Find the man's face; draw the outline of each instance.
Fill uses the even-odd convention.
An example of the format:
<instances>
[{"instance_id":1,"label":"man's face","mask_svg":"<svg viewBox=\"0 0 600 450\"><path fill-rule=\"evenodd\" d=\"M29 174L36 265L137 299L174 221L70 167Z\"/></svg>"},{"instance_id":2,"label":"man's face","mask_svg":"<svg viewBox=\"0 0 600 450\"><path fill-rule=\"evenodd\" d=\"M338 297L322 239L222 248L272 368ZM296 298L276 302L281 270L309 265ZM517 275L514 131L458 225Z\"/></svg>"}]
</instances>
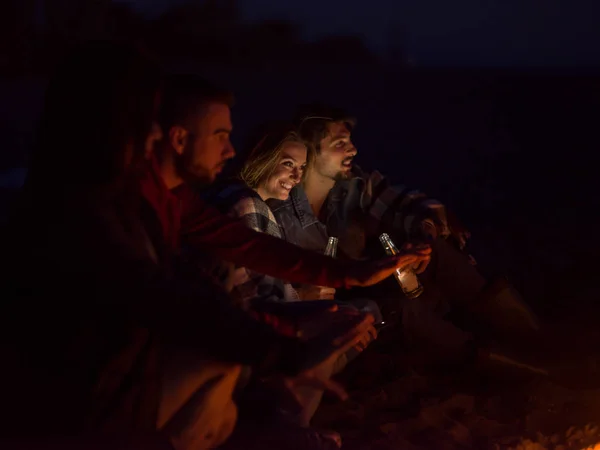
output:
<instances>
[{"instance_id":1,"label":"man's face","mask_svg":"<svg viewBox=\"0 0 600 450\"><path fill-rule=\"evenodd\" d=\"M351 133L347 125L343 122L336 122L328 124L328 135L320 141L320 151L315 158L314 169L317 173L324 177L337 181L347 179L351 177L352 160L357 153L357 151L351 141Z\"/></svg>"},{"instance_id":2,"label":"man's face","mask_svg":"<svg viewBox=\"0 0 600 450\"><path fill-rule=\"evenodd\" d=\"M201 112L191 125L183 151L180 169L184 171L183 178L188 178L205 183L212 183L223 168L228 160L235 156L235 151L230 141L232 126L229 106L221 103L211 103L204 106Z\"/></svg>"}]
</instances>

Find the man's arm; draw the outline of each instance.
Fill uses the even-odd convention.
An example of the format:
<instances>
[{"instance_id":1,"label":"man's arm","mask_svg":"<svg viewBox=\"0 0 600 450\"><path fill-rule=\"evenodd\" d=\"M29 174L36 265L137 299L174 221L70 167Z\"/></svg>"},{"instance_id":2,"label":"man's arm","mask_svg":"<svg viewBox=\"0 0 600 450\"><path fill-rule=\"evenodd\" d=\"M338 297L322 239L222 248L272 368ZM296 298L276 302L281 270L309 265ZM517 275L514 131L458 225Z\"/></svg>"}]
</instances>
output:
<instances>
[{"instance_id":1,"label":"man's arm","mask_svg":"<svg viewBox=\"0 0 600 450\"><path fill-rule=\"evenodd\" d=\"M361 174L365 184L361 207L368 215L368 229L373 233L379 233L394 230L406 238L420 237L429 235L433 237L449 237L451 232L448 222L446 209L444 205L438 201L417 190L413 190L401 185L394 185L379 172L375 171L369 174Z\"/></svg>"},{"instance_id":2,"label":"man's arm","mask_svg":"<svg viewBox=\"0 0 600 450\"><path fill-rule=\"evenodd\" d=\"M421 191L409 189L402 185L392 185L389 180L375 170L370 175L360 174L366 184L361 207L368 212L368 229L373 233L378 233L394 230L401 233L405 238L433 238L440 237L445 239L452 236L461 250L465 248L467 241L470 237L470 233L460 222L455 215L440 202L429 197Z\"/></svg>"},{"instance_id":3,"label":"man's arm","mask_svg":"<svg viewBox=\"0 0 600 450\"><path fill-rule=\"evenodd\" d=\"M104 287L106 294L103 298L111 298L115 307L126 311L137 323L159 333L164 342L170 343L178 348L186 348L204 357L252 366L256 372L263 375L278 374L293 376L320 363L345 345L349 345L361 335L369 319L365 315L350 318L336 327L312 340L302 340L277 333L271 326L257 321L241 309L234 307L225 292L207 280L200 280L194 283L166 278L159 269L147 260L123 258L116 260L112 257L109 267L96 273L101 276L97 287ZM103 289L97 289L95 293L102 293Z\"/></svg>"},{"instance_id":4,"label":"man's arm","mask_svg":"<svg viewBox=\"0 0 600 450\"><path fill-rule=\"evenodd\" d=\"M277 238L251 230L240 220L228 218L195 195L194 201L188 203L187 211L183 217L181 234L190 247L227 261L291 282L337 287L369 286L377 283L390 276L398 268L430 257L417 250L379 260L362 262L337 260L314 252L308 251Z\"/></svg>"},{"instance_id":5,"label":"man's arm","mask_svg":"<svg viewBox=\"0 0 600 450\"><path fill-rule=\"evenodd\" d=\"M183 201L182 235L185 242L192 248L210 254L219 259L232 262L238 265L291 282L312 284L335 287L345 286L347 277L345 264L319 254L302 249L281 239L252 230L241 220L225 216L197 195L190 195L189 191L179 198Z\"/></svg>"},{"instance_id":6,"label":"man's arm","mask_svg":"<svg viewBox=\"0 0 600 450\"><path fill-rule=\"evenodd\" d=\"M285 365L285 353L298 346L296 339L283 336L268 325L255 320L246 313L233 305L228 295L210 280L199 277L193 280L170 277L146 255L130 245L131 240L109 221L102 223L85 219L79 223L71 222L75 229L86 230L82 237L62 251L68 251L73 256L61 259L69 265L64 268L64 273L81 273L73 278L75 286L69 288L69 292L95 292L93 297L103 301L98 307L108 310L113 310L121 316L130 318L139 325L158 332L162 338L180 348L185 347L217 360L235 362L269 370L279 370L279 366ZM84 261L91 261L89 266Z\"/></svg>"}]
</instances>

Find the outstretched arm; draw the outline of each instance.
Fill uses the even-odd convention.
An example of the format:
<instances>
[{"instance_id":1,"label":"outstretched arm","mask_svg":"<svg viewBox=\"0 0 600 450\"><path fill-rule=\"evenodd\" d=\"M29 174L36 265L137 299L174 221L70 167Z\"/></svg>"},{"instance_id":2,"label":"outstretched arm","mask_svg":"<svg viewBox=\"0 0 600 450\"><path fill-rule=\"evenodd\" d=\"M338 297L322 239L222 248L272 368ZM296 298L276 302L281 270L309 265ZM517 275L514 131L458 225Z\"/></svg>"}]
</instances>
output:
<instances>
[{"instance_id":1,"label":"outstretched arm","mask_svg":"<svg viewBox=\"0 0 600 450\"><path fill-rule=\"evenodd\" d=\"M446 238L451 236L456 239L461 248L463 248L470 234L446 208L442 203L429 197L421 191L410 189L403 185L394 185L380 173L375 171L367 175L362 176L365 182L365 191L362 201L362 207L368 214L368 227L374 233L380 233L384 231L394 230L405 238L415 238L432 239L438 237Z\"/></svg>"},{"instance_id":2,"label":"outstretched arm","mask_svg":"<svg viewBox=\"0 0 600 450\"><path fill-rule=\"evenodd\" d=\"M196 195L184 201L184 215L182 223L182 235L190 247L235 264L291 282L337 287L368 286L378 283L392 274L395 269L430 256L416 251L412 254L393 257L371 262L347 262L333 259L320 254L302 249L281 239L251 230L242 221L225 216Z\"/></svg>"}]
</instances>

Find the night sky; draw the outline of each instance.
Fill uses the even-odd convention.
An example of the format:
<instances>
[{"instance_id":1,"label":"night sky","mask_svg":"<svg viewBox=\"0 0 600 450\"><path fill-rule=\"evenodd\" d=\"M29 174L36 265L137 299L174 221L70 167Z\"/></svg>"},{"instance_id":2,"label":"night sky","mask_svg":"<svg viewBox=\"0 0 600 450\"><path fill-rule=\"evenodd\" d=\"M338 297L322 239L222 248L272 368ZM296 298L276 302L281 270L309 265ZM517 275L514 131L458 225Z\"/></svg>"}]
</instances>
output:
<instances>
[{"instance_id":1,"label":"night sky","mask_svg":"<svg viewBox=\"0 0 600 450\"><path fill-rule=\"evenodd\" d=\"M405 34L410 57L419 65L425 65L548 66L600 66L600 0L341 0L238 0L244 17L249 20L280 17L291 19L300 24L309 39L320 35L350 32L363 34L372 49L385 52L387 37L393 27ZM139 10L149 14L157 14L170 4L185 3L187 0L122 0L132 4Z\"/></svg>"}]
</instances>

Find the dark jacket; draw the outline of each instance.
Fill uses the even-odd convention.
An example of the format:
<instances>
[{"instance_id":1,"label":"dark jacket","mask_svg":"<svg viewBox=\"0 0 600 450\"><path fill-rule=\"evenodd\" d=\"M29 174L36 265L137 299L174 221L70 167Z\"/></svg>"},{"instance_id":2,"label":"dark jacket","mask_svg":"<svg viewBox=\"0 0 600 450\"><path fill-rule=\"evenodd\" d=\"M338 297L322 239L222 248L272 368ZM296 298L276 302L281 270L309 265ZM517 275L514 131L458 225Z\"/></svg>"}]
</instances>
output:
<instances>
[{"instance_id":1,"label":"dark jacket","mask_svg":"<svg viewBox=\"0 0 600 450\"><path fill-rule=\"evenodd\" d=\"M292 190L288 199L284 201L270 199L267 202L278 222L280 226L283 239L289 242L315 252L323 253L326 247L328 239L328 231L326 225L319 220L314 214L310 206L308 199L300 186L296 186ZM333 207L328 204L327 209L328 215L333 214Z\"/></svg>"}]
</instances>

